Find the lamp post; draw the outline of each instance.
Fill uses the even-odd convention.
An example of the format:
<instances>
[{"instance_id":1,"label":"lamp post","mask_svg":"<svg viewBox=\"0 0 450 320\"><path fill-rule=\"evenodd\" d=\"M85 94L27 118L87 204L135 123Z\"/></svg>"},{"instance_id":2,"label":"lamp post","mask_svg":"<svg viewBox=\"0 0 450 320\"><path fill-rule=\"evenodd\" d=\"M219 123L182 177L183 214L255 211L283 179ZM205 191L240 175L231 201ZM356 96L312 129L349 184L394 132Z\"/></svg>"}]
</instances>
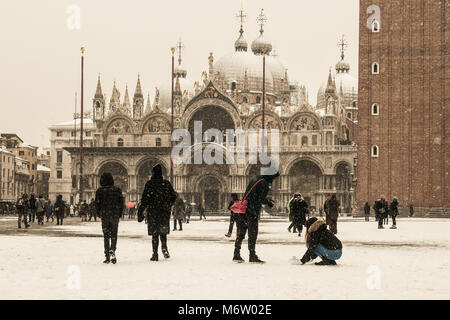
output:
<instances>
[{"instance_id":1,"label":"lamp post","mask_svg":"<svg viewBox=\"0 0 450 320\"><path fill-rule=\"evenodd\" d=\"M264 153L264 147L266 142L265 127L265 99L266 101L265 94L266 96L265 89L265 72L266 56L267 48L263 48L262 50L263 56L263 75L262 94L262 134L261 139L262 147L261 145L262 153L263 155Z\"/></svg>"},{"instance_id":2,"label":"lamp post","mask_svg":"<svg viewBox=\"0 0 450 320\"><path fill-rule=\"evenodd\" d=\"M171 72L171 132L170 143L171 147L170 154L170 182L173 183L173 168L172 153L173 145L172 136L174 128L174 59L175 47L172 47L171 50L172 57L171 58L172 67Z\"/></svg>"},{"instance_id":3,"label":"lamp post","mask_svg":"<svg viewBox=\"0 0 450 320\"><path fill-rule=\"evenodd\" d=\"M80 172L79 170L80 176L79 197L79 201L80 203L83 199L83 115L84 109L83 111L84 83L84 54L85 48L81 46L81 91L80 112Z\"/></svg>"}]
</instances>

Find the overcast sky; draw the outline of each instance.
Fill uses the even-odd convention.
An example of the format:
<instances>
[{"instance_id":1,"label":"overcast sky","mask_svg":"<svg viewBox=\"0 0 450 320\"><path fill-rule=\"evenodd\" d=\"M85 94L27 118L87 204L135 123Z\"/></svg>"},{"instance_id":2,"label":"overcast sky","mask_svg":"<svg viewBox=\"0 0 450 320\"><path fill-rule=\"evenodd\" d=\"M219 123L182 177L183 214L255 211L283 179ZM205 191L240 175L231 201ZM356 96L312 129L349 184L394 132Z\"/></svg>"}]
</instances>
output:
<instances>
[{"instance_id":1,"label":"overcast sky","mask_svg":"<svg viewBox=\"0 0 450 320\"><path fill-rule=\"evenodd\" d=\"M188 71L188 77L195 81L199 79L202 71L208 69L208 54L213 51L216 60L234 49L234 42L238 36L239 24L236 17L241 5L241 0L220 1L216 0L168 0L164 1L142 0L42 0L34 0L0 1L0 21L2 48L0 52L0 86L1 90L0 113L0 132L17 133L26 143L41 147L50 145L48 128L51 124L72 120L75 104L75 92L80 92L80 46L86 46L85 75L85 107L91 109L98 74L100 73L104 92L110 99L114 78L123 98L126 83L132 97L139 72L145 96L149 91L153 102L155 86L170 77L170 48L181 37L185 45L183 62ZM316 103L317 90L327 78L329 68L339 60L338 39L344 33L350 45L346 54L346 60L351 64L353 76L357 77L359 0L244 0L243 5L248 17L244 26L246 39L249 44L258 36L257 16L263 7L268 20L265 29L266 38L271 40L280 59L288 69L290 80L295 80L307 86L312 104ZM69 28L67 24L70 14L66 12L71 5L80 7L80 29Z\"/></svg>"}]
</instances>

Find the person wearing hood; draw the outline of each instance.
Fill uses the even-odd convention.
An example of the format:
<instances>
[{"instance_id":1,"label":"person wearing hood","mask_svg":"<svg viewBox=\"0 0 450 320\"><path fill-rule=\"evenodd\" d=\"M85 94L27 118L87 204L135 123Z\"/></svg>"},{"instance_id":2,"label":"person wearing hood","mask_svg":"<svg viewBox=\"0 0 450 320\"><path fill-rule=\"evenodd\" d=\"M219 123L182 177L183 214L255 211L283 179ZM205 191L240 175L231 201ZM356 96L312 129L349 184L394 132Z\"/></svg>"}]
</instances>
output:
<instances>
[{"instance_id":1,"label":"person wearing hood","mask_svg":"<svg viewBox=\"0 0 450 320\"><path fill-rule=\"evenodd\" d=\"M333 234L337 234L337 225L339 214L340 203L339 202L336 198L336 194L332 194L331 198L327 199L324 205L325 210L326 214L326 222L330 229L330 230Z\"/></svg>"},{"instance_id":2,"label":"person wearing hood","mask_svg":"<svg viewBox=\"0 0 450 320\"><path fill-rule=\"evenodd\" d=\"M114 180L112 174L108 172L106 172L101 175L100 182L100 188L97 189L95 199L95 207L98 214L101 219L102 228L104 239L104 250L105 258L104 263L111 263L115 264L117 261L116 255L118 227L124 206L124 198L122 194L122 190L114 185Z\"/></svg>"},{"instance_id":3,"label":"person wearing hood","mask_svg":"<svg viewBox=\"0 0 450 320\"><path fill-rule=\"evenodd\" d=\"M167 245L167 236L170 232L170 224L171 208L175 202L178 195L174 190L170 182L164 179L162 173L162 166L158 163L153 169L151 178L146 184L142 196L138 212L138 221L141 222L145 219L144 212L146 212L148 235L152 237L152 242L153 254L150 260L153 261L158 261L158 251L159 243L161 240L161 248L165 259L170 258Z\"/></svg>"},{"instance_id":4,"label":"person wearing hood","mask_svg":"<svg viewBox=\"0 0 450 320\"><path fill-rule=\"evenodd\" d=\"M242 243L248 230L248 238L249 260L250 263L264 263L256 254L256 242L258 234L258 226L261 210L263 204L269 206L271 209L274 205L274 201L267 198L270 187L274 179L280 176L279 172L272 175L257 175L250 180L247 186L245 193L247 202L246 213L238 215L236 223L237 223L237 235L235 243L235 247L233 261L240 263L244 262L240 254L240 251Z\"/></svg>"},{"instance_id":5,"label":"person wearing hood","mask_svg":"<svg viewBox=\"0 0 450 320\"><path fill-rule=\"evenodd\" d=\"M392 229L397 229L396 222L396 217L397 217L399 213L398 208L398 198L396 197L394 197L392 203L391 201L389 213L391 215L393 224L391 228Z\"/></svg>"},{"instance_id":6,"label":"person wearing hood","mask_svg":"<svg viewBox=\"0 0 450 320\"><path fill-rule=\"evenodd\" d=\"M304 264L318 257L321 257L322 261L314 264L319 265L336 265L336 260L340 259L342 255L342 242L330 231L327 228L326 222L322 219L318 219L314 217L305 222L307 230L305 239L306 239L307 250L303 257L299 261Z\"/></svg>"},{"instance_id":7,"label":"person wearing hood","mask_svg":"<svg viewBox=\"0 0 450 320\"><path fill-rule=\"evenodd\" d=\"M289 205L290 209L290 217L292 221L291 225L289 226L288 231L290 232L292 227L294 227L294 233L296 229L298 232L298 236L301 236L301 233L304 225L306 221L306 215L308 211L308 205L300 193L298 193L294 195L294 199L292 201L291 200Z\"/></svg>"}]
</instances>

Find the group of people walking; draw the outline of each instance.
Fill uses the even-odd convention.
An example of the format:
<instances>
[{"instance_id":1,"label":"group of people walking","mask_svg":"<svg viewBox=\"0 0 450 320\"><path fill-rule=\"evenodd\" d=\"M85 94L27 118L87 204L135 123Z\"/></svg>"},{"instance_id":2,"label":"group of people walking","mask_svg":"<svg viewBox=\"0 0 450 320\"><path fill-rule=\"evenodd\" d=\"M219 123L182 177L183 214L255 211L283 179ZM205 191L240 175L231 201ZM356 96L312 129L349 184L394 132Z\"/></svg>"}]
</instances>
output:
<instances>
[{"instance_id":1,"label":"group of people walking","mask_svg":"<svg viewBox=\"0 0 450 320\"><path fill-rule=\"evenodd\" d=\"M383 224L389 224L389 215L392 220L392 225L390 229L397 229L396 217L399 215L398 205L399 206L398 198L395 196L390 204L385 198L382 194L379 199L374 202L373 208L375 212L375 219L378 223L378 229L384 229ZM364 206L365 220L369 222L370 212L371 208L369 203L367 201ZM413 205L410 205L410 217L412 217L414 213Z\"/></svg>"}]
</instances>

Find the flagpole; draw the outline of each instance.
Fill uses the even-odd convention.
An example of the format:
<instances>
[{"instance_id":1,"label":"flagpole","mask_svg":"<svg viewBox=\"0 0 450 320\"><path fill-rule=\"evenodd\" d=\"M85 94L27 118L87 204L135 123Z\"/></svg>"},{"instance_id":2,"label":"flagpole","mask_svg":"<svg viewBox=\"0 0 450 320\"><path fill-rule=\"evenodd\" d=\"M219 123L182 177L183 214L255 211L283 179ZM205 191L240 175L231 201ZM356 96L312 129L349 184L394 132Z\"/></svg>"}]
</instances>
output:
<instances>
[{"instance_id":1,"label":"flagpole","mask_svg":"<svg viewBox=\"0 0 450 320\"><path fill-rule=\"evenodd\" d=\"M170 155L170 180L172 184L173 182L173 168L172 153L173 145L172 136L174 129L174 57L175 49L173 46L171 49L172 58L171 56L171 64L172 62L171 71L171 131L170 144L171 148Z\"/></svg>"},{"instance_id":2,"label":"flagpole","mask_svg":"<svg viewBox=\"0 0 450 320\"><path fill-rule=\"evenodd\" d=\"M85 48L81 46L81 91L80 112L80 169L79 174L80 172L79 198L79 202L81 203L83 199L83 118L84 114L83 116L84 109L83 111L84 85L84 54Z\"/></svg>"}]
</instances>

